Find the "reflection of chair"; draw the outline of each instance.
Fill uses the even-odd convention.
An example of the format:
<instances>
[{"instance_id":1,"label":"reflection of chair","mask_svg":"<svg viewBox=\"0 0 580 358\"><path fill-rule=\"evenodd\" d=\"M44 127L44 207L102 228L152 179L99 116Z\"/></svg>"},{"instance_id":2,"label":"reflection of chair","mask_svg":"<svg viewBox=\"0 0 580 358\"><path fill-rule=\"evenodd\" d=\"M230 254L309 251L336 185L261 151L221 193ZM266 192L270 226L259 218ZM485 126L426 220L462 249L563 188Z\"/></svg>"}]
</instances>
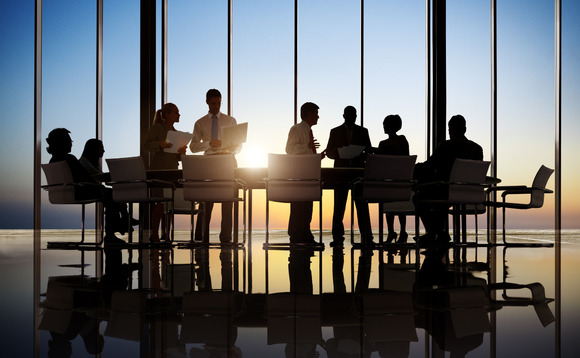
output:
<instances>
[{"instance_id":1,"label":"reflection of chair","mask_svg":"<svg viewBox=\"0 0 580 358\"><path fill-rule=\"evenodd\" d=\"M183 315L181 332L179 340L181 344L194 343L200 343L218 346L233 347L237 337L237 328L234 323L234 319L241 316L244 312L243 297L239 292L215 291L197 291L184 293L182 307Z\"/></svg>"},{"instance_id":2,"label":"reflection of chair","mask_svg":"<svg viewBox=\"0 0 580 358\"><path fill-rule=\"evenodd\" d=\"M41 165L48 184L41 187L48 192L48 197L51 204L81 204L81 219L82 230L80 242L49 242L49 245L99 245L103 242L102 228L99 229L101 236L97 242L93 243L84 243L85 231L85 204L97 203L102 202L103 188L100 184L94 183L75 183L69 167L66 161L61 161L53 163ZM102 223L103 213L101 209L99 213Z\"/></svg>"},{"instance_id":3,"label":"reflection of chair","mask_svg":"<svg viewBox=\"0 0 580 358\"><path fill-rule=\"evenodd\" d=\"M409 342L418 340L414 319L414 312L412 292L378 291L373 290L361 294L360 306L356 305L353 307L355 314L362 319L366 343L397 342Z\"/></svg>"},{"instance_id":4,"label":"reflection of chair","mask_svg":"<svg viewBox=\"0 0 580 358\"><path fill-rule=\"evenodd\" d=\"M542 164L537 173L530 188L524 185L512 186L496 186L488 189L488 194L492 192L501 192L502 200L501 202L496 202L486 201L486 205L498 208L502 207L502 235L504 244L506 244L505 227L506 216L505 215L506 208L521 209L539 208L543 206L545 193L551 193L553 192L545 187L554 170L546 167ZM529 203L515 202L507 202L506 200L508 195L529 195Z\"/></svg>"},{"instance_id":5,"label":"reflection of chair","mask_svg":"<svg viewBox=\"0 0 580 358\"><path fill-rule=\"evenodd\" d=\"M320 155L294 155L274 154L270 153L268 156L268 176L265 180L266 188L266 237L264 247L275 245L269 242L269 202L271 201L287 203L305 201L319 201L319 232L320 236L318 244L322 245L322 196L321 173L321 159Z\"/></svg>"},{"instance_id":6,"label":"reflection of chair","mask_svg":"<svg viewBox=\"0 0 580 358\"><path fill-rule=\"evenodd\" d=\"M183 179L179 181L183 184L183 196L185 200L191 202L191 229L191 243L193 243L194 232L193 225L194 206L196 202L217 202L221 203L232 202L236 203L244 201L243 214L243 243L245 243L246 214L245 199L245 184L234 177L235 160L233 155L213 155L209 156L195 155L182 156ZM238 244L238 226L237 215L234 215L234 243ZM210 227L205 227L206 219L203 219L202 230L205 238L205 231ZM240 187L243 191L243 199L238 197L238 190ZM198 215L204 215L203 210ZM237 214L237 205L235 211Z\"/></svg>"},{"instance_id":7,"label":"reflection of chair","mask_svg":"<svg viewBox=\"0 0 580 358\"><path fill-rule=\"evenodd\" d=\"M481 205L485 200L486 174L490 164L490 161L483 161L462 159L456 158L451 170L448 182L439 181L420 184L416 187L419 191L433 193L433 197L423 194L419 200L423 203L432 204L442 204L453 206L453 231L455 242L459 241L460 231L462 234L462 241L466 242L466 207L472 205Z\"/></svg>"},{"instance_id":8,"label":"reflection of chair","mask_svg":"<svg viewBox=\"0 0 580 358\"><path fill-rule=\"evenodd\" d=\"M384 212L383 203L409 202L411 200L413 183L412 177L416 159L416 156L404 156L368 154L365 166L364 177L353 185L362 185L362 189L361 200L371 203L379 203L379 242L383 243L383 224L382 213ZM354 231L353 227L354 217L354 200L351 200L351 243L354 243ZM398 213L403 214L400 210Z\"/></svg>"},{"instance_id":9,"label":"reflection of chair","mask_svg":"<svg viewBox=\"0 0 580 358\"><path fill-rule=\"evenodd\" d=\"M436 341L441 349L451 352L452 357L455 351L458 354L465 354L479 346L483 343L483 335L491 330L488 314L490 307L485 279L467 276L455 279L463 280L464 286L446 286L416 290L415 295L417 306L424 317L418 320Z\"/></svg>"},{"instance_id":10,"label":"reflection of chair","mask_svg":"<svg viewBox=\"0 0 580 358\"><path fill-rule=\"evenodd\" d=\"M136 157L131 157L111 159L106 159L111 175L112 182L107 183L112 186L113 194L113 200L117 202L129 203L129 212L128 219L132 218L133 206L134 203L165 203L171 206L168 217L165 222L173 222L173 193L174 184L159 180L147 180L145 166L143 159L138 156ZM151 192L150 188L162 188L172 188L170 197L163 196L161 189L161 194ZM139 227L139 241L141 244L143 237L143 228L141 224ZM143 219L143 211L141 205L139 205L139 218ZM132 234L130 229L129 234L129 242L132 242ZM172 227L171 240L173 240L173 225Z\"/></svg>"},{"instance_id":11,"label":"reflection of chair","mask_svg":"<svg viewBox=\"0 0 580 358\"><path fill-rule=\"evenodd\" d=\"M508 247L506 246L503 251L503 281L497 283L489 284L489 290L492 291L494 290L502 292L502 299L495 298L493 302L503 306L527 306L532 305L540 321L544 327L556 320L548 305L553 299L546 297L544 286L538 282L527 284L520 284L507 282L508 274L506 256ZM529 290L529 296L520 295L515 297L512 293L516 291L520 292L523 290Z\"/></svg>"},{"instance_id":12,"label":"reflection of chair","mask_svg":"<svg viewBox=\"0 0 580 358\"><path fill-rule=\"evenodd\" d=\"M297 348L302 345L309 344L318 344L322 341L321 320L321 305L320 296L316 296L308 294L286 293L278 293L267 295L267 345L282 343L286 343Z\"/></svg>"},{"instance_id":13,"label":"reflection of chair","mask_svg":"<svg viewBox=\"0 0 580 358\"><path fill-rule=\"evenodd\" d=\"M142 337L146 321L153 321L156 317L161 317L161 313L172 310L172 306L168 304L169 301L162 298L149 298L153 295L161 293L153 290L131 290L127 291L121 290L113 291L111 301L110 312L106 329L103 335L133 341L139 341Z\"/></svg>"}]
</instances>

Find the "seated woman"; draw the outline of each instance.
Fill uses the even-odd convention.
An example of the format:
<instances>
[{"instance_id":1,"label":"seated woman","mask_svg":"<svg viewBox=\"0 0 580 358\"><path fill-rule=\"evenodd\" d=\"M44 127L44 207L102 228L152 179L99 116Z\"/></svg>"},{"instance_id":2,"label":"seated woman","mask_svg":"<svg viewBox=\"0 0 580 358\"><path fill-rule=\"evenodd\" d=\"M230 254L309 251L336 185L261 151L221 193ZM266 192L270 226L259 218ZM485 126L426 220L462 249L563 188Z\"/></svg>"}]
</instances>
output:
<instances>
[{"instance_id":1,"label":"seated woman","mask_svg":"<svg viewBox=\"0 0 580 358\"><path fill-rule=\"evenodd\" d=\"M46 148L48 153L52 155L50 163L62 161L66 161L71 171L74 181L78 183L82 182L89 183L98 183L86 169L82 165L74 155L70 154L72 147L72 140L69 134L71 132L64 128L56 128L50 132L46 140L49 146ZM105 244L118 243L123 243L125 242L115 236L115 231L124 234L127 229L122 227L121 214L120 205L112 200L112 193L110 189L102 187L103 199L103 203L105 210Z\"/></svg>"},{"instance_id":2,"label":"seated woman","mask_svg":"<svg viewBox=\"0 0 580 358\"><path fill-rule=\"evenodd\" d=\"M100 161L105 151L104 146L101 140L94 138L87 140L79 162L92 177L98 182L101 182L96 177L102 174ZM139 221L131 217L131 222L128 224L128 215L127 206L122 204L118 204L121 217L120 227L127 223L127 229L132 231L132 226L138 225Z\"/></svg>"}]
</instances>

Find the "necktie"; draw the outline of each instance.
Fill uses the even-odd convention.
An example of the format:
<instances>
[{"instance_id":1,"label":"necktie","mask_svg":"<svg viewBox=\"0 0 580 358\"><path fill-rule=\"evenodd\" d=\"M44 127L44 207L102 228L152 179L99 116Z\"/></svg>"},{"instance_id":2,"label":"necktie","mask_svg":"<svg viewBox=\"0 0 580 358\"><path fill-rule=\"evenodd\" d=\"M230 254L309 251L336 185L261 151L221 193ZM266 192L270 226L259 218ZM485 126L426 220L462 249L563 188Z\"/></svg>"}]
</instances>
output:
<instances>
[{"instance_id":1,"label":"necktie","mask_svg":"<svg viewBox=\"0 0 580 358\"><path fill-rule=\"evenodd\" d=\"M311 147L313 153L316 154L316 149L314 145L314 139L312 130L310 130L309 137L309 147Z\"/></svg>"},{"instance_id":2,"label":"necktie","mask_svg":"<svg viewBox=\"0 0 580 358\"><path fill-rule=\"evenodd\" d=\"M212 115L212 125L211 136L212 140L217 139L218 137L218 120L216 115Z\"/></svg>"}]
</instances>

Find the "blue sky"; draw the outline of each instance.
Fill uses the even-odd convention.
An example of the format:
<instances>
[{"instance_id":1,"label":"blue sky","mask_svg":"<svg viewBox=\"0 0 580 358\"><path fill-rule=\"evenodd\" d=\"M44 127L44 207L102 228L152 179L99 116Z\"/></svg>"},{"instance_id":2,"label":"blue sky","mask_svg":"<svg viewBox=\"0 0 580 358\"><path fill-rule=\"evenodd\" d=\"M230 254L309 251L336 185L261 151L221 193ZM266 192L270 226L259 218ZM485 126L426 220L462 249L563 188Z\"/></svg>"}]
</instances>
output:
<instances>
[{"instance_id":1,"label":"blue sky","mask_svg":"<svg viewBox=\"0 0 580 358\"><path fill-rule=\"evenodd\" d=\"M498 174L506 184L529 184L541 163L554 168L554 1L526 1L498 1ZM232 114L240 122L249 122L249 137L238 159L240 166L265 166L267 152L281 153L294 115L293 100L294 73L293 60L294 1L234 1ZM375 145L384 138L381 123L386 114L399 113L404 120L403 130L420 162L425 159L425 1L365 1L364 82L364 122ZM0 109L4 119L0 123L0 138L5 148L1 159L0 228L28 228L32 226L33 81L34 59L34 1L0 1L0 51ZM330 129L340 124L343 107L353 105L361 111L360 34L360 5L358 1L315 0L299 2L298 102L312 101L320 105L320 120L313 133L325 147ZM43 3L43 139L53 127L66 127L73 133L73 154L80 156L84 142L95 134L95 2L69 0ZM191 131L196 120L208 111L203 97L208 88L219 88L224 95L222 111L227 112L227 0L207 2L169 1L168 100L177 104L182 115L178 130ZM473 0L447 1L448 115L462 113L468 120L468 136L481 144L490 160L490 3ZM104 1L104 90L103 105L105 158L139 154L139 0L123 1ZM567 0L563 2L563 191L564 226L577 228L580 216L580 193L576 184L580 178L580 167L574 153L578 153L580 80L579 68L580 60L580 6L577 1ZM512 222L519 227L553 228L553 195L541 211L515 215ZM43 202L43 226L48 227L77 225L77 217L69 215L63 223L61 212L75 209L52 207ZM331 160L324 160L323 166L332 166ZM43 163L49 160L43 151Z\"/></svg>"}]
</instances>

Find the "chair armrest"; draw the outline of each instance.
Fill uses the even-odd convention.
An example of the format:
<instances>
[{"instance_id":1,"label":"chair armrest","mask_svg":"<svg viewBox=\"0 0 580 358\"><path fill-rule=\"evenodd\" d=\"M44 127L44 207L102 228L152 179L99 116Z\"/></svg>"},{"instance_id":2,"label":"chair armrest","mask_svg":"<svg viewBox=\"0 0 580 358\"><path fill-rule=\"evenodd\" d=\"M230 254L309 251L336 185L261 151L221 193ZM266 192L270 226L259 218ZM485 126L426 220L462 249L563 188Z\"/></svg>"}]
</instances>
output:
<instances>
[{"instance_id":1,"label":"chair armrest","mask_svg":"<svg viewBox=\"0 0 580 358\"><path fill-rule=\"evenodd\" d=\"M234 182L238 184L240 187L241 185L242 190L246 190L247 185L245 181L241 179L237 178L235 180L234 178Z\"/></svg>"},{"instance_id":2,"label":"chair armrest","mask_svg":"<svg viewBox=\"0 0 580 358\"><path fill-rule=\"evenodd\" d=\"M88 182L80 182L78 183L66 183L52 184L42 185L41 188L45 190L49 190L51 188L64 186L83 187L91 187L101 189L104 187L101 184Z\"/></svg>"},{"instance_id":3,"label":"chair armrest","mask_svg":"<svg viewBox=\"0 0 580 358\"><path fill-rule=\"evenodd\" d=\"M486 191L490 192L494 191L513 190L518 190L527 189L527 186L523 185L514 185L510 186L493 186L487 189L489 190Z\"/></svg>"}]
</instances>

